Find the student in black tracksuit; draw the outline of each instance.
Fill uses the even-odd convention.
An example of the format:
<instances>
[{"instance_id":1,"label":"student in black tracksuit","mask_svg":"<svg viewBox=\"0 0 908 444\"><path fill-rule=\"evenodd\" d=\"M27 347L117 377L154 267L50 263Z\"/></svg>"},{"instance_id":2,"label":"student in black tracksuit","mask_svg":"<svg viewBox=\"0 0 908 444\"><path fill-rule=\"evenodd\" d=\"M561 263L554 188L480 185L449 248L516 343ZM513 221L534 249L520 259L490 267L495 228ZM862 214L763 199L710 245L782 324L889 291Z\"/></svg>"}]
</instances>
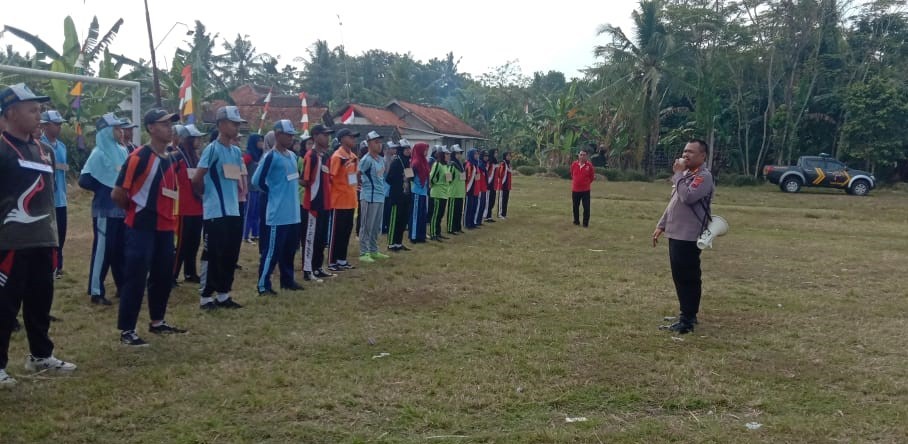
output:
<instances>
[{"instance_id":1,"label":"student in black tracksuit","mask_svg":"<svg viewBox=\"0 0 908 444\"><path fill-rule=\"evenodd\" d=\"M410 166L410 143L405 139L401 139L396 148L396 152L386 167L388 172L385 179L389 190L387 200L390 204L390 213L388 233L389 244L388 249L392 251L405 251L410 250L403 243L403 234L406 228L409 217L411 200L410 180L414 174Z\"/></svg>"}]
</instances>

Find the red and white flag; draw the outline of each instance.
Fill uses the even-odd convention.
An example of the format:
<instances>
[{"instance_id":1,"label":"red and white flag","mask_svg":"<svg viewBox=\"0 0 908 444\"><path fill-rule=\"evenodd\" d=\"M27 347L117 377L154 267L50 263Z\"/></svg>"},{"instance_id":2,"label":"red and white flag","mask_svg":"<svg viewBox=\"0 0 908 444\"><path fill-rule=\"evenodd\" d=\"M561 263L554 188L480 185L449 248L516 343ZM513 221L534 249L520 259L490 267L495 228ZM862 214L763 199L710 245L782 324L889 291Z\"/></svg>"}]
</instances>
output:
<instances>
[{"instance_id":1,"label":"red and white flag","mask_svg":"<svg viewBox=\"0 0 908 444\"><path fill-rule=\"evenodd\" d=\"M354 108L351 104L348 108L344 113L341 118L341 123L344 124L352 124L355 118Z\"/></svg>"},{"instance_id":2,"label":"red and white flag","mask_svg":"<svg viewBox=\"0 0 908 444\"><path fill-rule=\"evenodd\" d=\"M301 121L300 121L303 131L303 135L308 138L309 121L307 100L305 92L300 92L299 96L301 100Z\"/></svg>"},{"instance_id":3,"label":"red and white flag","mask_svg":"<svg viewBox=\"0 0 908 444\"><path fill-rule=\"evenodd\" d=\"M261 134L265 119L266 119L270 107L270 103L272 95L273 87L272 87L267 95L264 100L264 105L263 112L262 116L260 120L260 125L258 130L258 134Z\"/></svg>"}]
</instances>

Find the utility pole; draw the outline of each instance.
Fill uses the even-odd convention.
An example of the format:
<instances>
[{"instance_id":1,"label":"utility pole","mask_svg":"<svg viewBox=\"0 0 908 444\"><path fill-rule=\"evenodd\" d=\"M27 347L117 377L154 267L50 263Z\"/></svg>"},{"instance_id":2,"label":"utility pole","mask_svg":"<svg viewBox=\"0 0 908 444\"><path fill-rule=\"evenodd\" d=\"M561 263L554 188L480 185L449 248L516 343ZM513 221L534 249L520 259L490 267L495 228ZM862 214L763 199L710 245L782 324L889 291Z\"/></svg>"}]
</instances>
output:
<instances>
[{"instance_id":1,"label":"utility pole","mask_svg":"<svg viewBox=\"0 0 908 444\"><path fill-rule=\"evenodd\" d=\"M347 57L346 50L344 42L343 33L343 24L340 15L336 14L339 22L341 42L341 46L343 54L344 60L345 86L344 86L346 93L346 97L348 105L350 102L350 87L349 78Z\"/></svg>"},{"instance_id":2,"label":"utility pole","mask_svg":"<svg viewBox=\"0 0 908 444\"><path fill-rule=\"evenodd\" d=\"M146 16L146 20L149 42L149 46L151 54L152 68L155 101L155 105L158 107L162 106L160 82L158 75L158 71L156 61L155 47L153 41L150 17L148 5L148 1L144 0Z\"/></svg>"}]
</instances>

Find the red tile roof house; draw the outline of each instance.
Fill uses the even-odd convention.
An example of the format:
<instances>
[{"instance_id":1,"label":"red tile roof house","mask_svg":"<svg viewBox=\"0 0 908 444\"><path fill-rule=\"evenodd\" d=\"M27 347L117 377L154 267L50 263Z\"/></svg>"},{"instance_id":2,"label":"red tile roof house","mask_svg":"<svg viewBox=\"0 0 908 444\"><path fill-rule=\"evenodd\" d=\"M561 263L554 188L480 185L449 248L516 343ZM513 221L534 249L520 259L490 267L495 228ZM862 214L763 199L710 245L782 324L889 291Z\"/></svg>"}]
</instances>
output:
<instances>
[{"instance_id":1,"label":"red tile roof house","mask_svg":"<svg viewBox=\"0 0 908 444\"><path fill-rule=\"evenodd\" d=\"M269 88L247 84L239 87L230 93L230 97L238 108L242 117L248 121L248 125L244 125L244 130L254 133L258 131L265 105L264 101L269 92ZM301 100L298 94L292 95L272 94L269 111L262 126L262 134L266 133L272 129L275 122L282 119L288 119L296 125L298 131L302 131L302 115ZM330 122L328 108L310 97L307 99L309 123L310 128L316 124L326 124ZM229 105L226 101L213 100L203 114L203 121L213 124L216 111L219 107Z\"/></svg>"},{"instance_id":2,"label":"red tile roof house","mask_svg":"<svg viewBox=\"0 0 908 444\"><path fill-rule=\"evenodd\" d=\"M350 104L344 107L342 112L334 114L333 119L334 123L339 125L345 123L352 127L363 125L386 126L396 127L402 138L406 138L412 143L425 142L431 146L459 144L465 151L482 143L485 139L483 135L455 116L449 111L441 107L415 104L398 100L393 100L383 108L360 104Z\"/></svg>"}]
</instances>

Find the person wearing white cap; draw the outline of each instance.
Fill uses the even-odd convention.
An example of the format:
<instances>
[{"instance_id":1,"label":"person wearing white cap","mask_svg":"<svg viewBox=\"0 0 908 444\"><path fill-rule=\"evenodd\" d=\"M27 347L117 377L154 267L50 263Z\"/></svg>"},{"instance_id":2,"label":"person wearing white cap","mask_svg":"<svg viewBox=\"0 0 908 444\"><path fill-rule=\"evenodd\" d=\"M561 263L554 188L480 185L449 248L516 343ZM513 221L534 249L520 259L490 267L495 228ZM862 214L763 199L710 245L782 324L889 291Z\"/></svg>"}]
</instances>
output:
<instances>
[{"instance_id":1,"label":"person wearing white cap","mask_svg":"<svg viewBox=\"0 0 908 444\"><path fill-rule=\"evenodd\" d=\"M329 271L343 271L356 268L346 260L350 237L354 224L354 214L358 205L357 196L357 190L360 185L358 173L358 157L353 151L356 147L356 139L360 134L344 127L335 134L340 143L339 148L331 155L329 170L330 178L329 182L330 206L333 212L332 217L329 247Z\"/></svg>"},{"instance_id":2,"label":"person wearing white cap","mask_svg":"<svg viewBox=\"0 0 908 444\"><path fill-rule=\"evenodd\" d=\"M200 299L200 310L211 310L221 308L235 309L243 307L231 298L230 292L233 284L242 238L243 218L239 210L239 188L244 166L240 149L231 142L238 134L240 124L246 123L235 106L225 106L218 109L216 113L218 138L210 143L204 150L192 180L194 190L203 196L203 222L206 238L207 260L207 271L203 289Z\"/></svg>"},{"instance_id":3,"label":"person wearing white cap","mask_svg":"<svg viewBox=\"0 0 908 444\"><path fill-rule=\"evenodd\" d=\"M66 173L69 169L67 161L67 147L58 138L64 120L58 111L50 110L41 114L41 124L42 132L41 141L53 149L55 157L54 176L54 196L59 244L56 250L56 264L54 275L56 279L62 278L64 261L63 252L67 231L67 188Z\"/></svg>"},{"instance_id":4,"label":"person wearing white cap","mask_svg":"<svg viewBox=\"0 0 908 444\"><path fill-rule=\"evenodd\" d=\"M109 113L102 116L96 123L96 144L83 167L78 182L80 187L94 193L91 208L94 235L88 280L88 293L93 304L109 306L113 304L106 297L106 289L104 283L108 269L112 274L118 292L126 280L123 255L125 246L125 210L116 205L111 196L118 174L128 155L126 148L119 144L121 120Z\"/></svg>"},{"instance_id":5,"label":"person wearing white cap","mask_svg":"<svg viewBox=\"0 0 908 444\"><path fill-rule=\"evenodd\" d=\"M465 168L459 156L464 151L456 144L451 147L449 167L453 177L450 187L450 195L448 201L447 228L447 232L451 234L456 235L463 233L462 226L464 204L466 193Z\"/></svg>"},{"instance_id":6,"label":"person wearing white cap","mask_svg":"<svg viewBox=\"0 0 908 444\"><path fill-rule=\"evenodd\" d=\"M266 228L261 234L262 249L259 267L259 277L257 288L260 295L277 295L271 285L270 276L276 265L280 268L280 288L295 292L304 288L294 280L294 258L299 242L297 238L300 220L299 201L299 174L297 168L297 156L291 149L296 131L293 125L289 120L284 119L277 122L274 127L276 142L274 149L264 154L252 178L252 182L268 194L266 213Z\"/></svg>"},{"instance_id":7,"label":"person wearing white cap","mask_svg":"<svg viewBox=\"0 0 908 444\"><path fill-rule=\"evenodd\" d=\"M429 193L432 201L432 205L429 228L430 239L440 242L447 238L441 235L441 228L442 220L445 216L446 206L450 191L450 185L453 180L452 174L448 166L447 157L450 153L447 147L441 147L435 154L435 160L430 172L430 188Z\"/></svg>"},{"instance_id":8,"label":"person wearing white cap","mask_svg":"<svg viewBox=\"0 0 908 444\"><path fill-rule=\"evenodd\" d=\"M361 186L359 208L362 218L359 235L360 241L360 262L365 263L373 262L377 259L386 259L390 257L378 251L378 237L380 232L385 198L385 163L381 153L383 136L374 131L370 131L367 135L368 152L360 160L358 169L360 176Z\"/></svg>"},{"instance_id":9,"label":"person wearing white cap","mask_svg":"<svg viewBox=\"0 0 908 444\"><path fill-rule=\"evenodd\" d=\"M203 220L202 200L192 191L191 180L199 161L198 150L201 144L200 139L204 134L200 132L194 124L181 125L178 136L180 141L172 154L175 172L177 177L179 198L177 203L178 213L176 234L177 238L174 268L174 283L179 277L182 268L185 282L200 283L200 278L196 265L198 253L201 242Z\"/></svg>"}]
</instances>

